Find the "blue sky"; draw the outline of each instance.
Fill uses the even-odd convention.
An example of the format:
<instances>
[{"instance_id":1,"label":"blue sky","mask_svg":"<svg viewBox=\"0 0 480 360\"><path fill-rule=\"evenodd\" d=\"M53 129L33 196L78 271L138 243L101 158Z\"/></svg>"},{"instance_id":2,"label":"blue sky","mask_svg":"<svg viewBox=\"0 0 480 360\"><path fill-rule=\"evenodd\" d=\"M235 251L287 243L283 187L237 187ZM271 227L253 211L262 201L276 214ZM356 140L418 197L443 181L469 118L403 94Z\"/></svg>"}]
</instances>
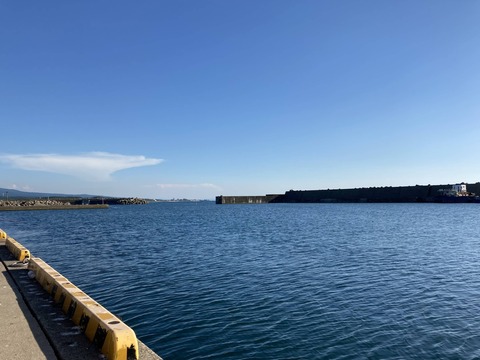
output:
<instances>
[{"instance_id":1,"label":"blue sky","mask_svg":"<svg viewBox=\"0 0 480 360\"><path fill-rule=\"evenodd\" d=\"M452 183L480 181L477 159L480 149L480 1L411 0L291 0L87 1L0 1L0 134L0 187L43 192L84 193L119 196L214 199L215 195L258 195L284 192L291 189L310 189Z\"/></svg>"}]
</instances>

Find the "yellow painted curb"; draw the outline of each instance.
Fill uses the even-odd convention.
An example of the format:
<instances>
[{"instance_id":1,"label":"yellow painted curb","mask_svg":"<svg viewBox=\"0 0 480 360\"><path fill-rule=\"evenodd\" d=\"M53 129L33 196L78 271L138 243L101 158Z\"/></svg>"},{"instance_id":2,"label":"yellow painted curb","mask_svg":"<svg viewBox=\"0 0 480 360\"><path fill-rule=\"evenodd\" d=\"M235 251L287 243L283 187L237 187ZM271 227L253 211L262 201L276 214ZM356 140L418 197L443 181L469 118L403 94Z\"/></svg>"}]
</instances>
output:
<instances>
[{"instance_id":1,"label":"yellow painted curb","mask_svg":"<svg viewBox=\"0 0 480 360\"><path fill-rule=\"evenodd\" d=\"M102 353L107 356L107 360L131 360L139 358L138 346L138 342L134 331L106 309L96 302L40 258L32 258L29 263L29 269L35 273L35 278L40 284L53 298L62 308L66 314L74 323L80 327L90 341L94 343L100 348Z\"/></svg>"},{"instance_id":2,"label":"yellow painted curb","mask_svg":"<svg viewBox=\"0 0 480 360\"><path fill-rule=\"evenodd\" d=\"M6 246L10 252L11 252L18 261L22 261L29 260L30 258L30 251L14 239L10 237L7 237L6 242Z\"/></svg>"},{"instance_id":3,"label":"yellow painted curb","mask_svg":"<svg viewBox=\"0 0 480 360\"><path fill-rule=\"evenodd\" d=\"M80 327L90 341L96 345L108 360L139 360L139 350L138 341L133 330L102 306L73 284L69 280L59 273L40 258L32 257L27 249L0 229L0 238L6 237L6 246L18 261L29 260L28 268L34 275L37 281L54 300L74 323Z\"/></svg>"}]
</instances>

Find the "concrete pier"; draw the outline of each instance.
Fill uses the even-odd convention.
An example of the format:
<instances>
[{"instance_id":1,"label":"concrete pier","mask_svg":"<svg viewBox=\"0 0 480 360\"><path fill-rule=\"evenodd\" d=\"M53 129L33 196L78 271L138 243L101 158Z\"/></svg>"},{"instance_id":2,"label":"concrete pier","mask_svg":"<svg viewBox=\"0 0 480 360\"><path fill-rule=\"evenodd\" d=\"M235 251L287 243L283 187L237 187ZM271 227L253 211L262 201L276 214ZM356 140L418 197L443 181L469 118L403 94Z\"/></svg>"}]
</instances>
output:
<instances>
[{"instance_id":1,"label":"concrete pier","mask_svg":"<svg viewBox=\"0 0 480 360\"><path fill-rule=\"evenodd\" d=\"M5 240L0 238L0 359L19 360L38 359L80 360L105 358L96 347L68 317L62 312L61 308L55 305L53 300L34 279L29 279L27 267L14 259L5 245ZM161 360L161 358L139 340L139 359L144 360Z\"/></svg>"}]
</instances>

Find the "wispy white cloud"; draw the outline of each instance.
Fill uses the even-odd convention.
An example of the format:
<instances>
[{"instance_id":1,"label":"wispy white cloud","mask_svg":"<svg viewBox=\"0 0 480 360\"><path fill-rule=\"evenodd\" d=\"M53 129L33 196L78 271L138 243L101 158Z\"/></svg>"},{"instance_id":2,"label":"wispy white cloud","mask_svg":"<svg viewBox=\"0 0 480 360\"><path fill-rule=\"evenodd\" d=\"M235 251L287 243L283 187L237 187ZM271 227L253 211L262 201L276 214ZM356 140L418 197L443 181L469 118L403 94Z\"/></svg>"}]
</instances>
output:
<instances>
[{"instance_id":1,"label":"wispy white cloud","mask_svg":"<svg viewBox=\"0 0 480 360\"><path fill-rule=\"evenodd\" d=\"M148 158L144 156L134 156L115 154L104 152L92 152L76 155L44 154L12 154L0 155L0 162L7 163L14 167L26 170L51 172L61 174L69 175L92 180L108 180L113 173L122 170L137 167L156 165L162 162L162 159Z\"/></svg>"},{"instance_id":2,"label":"wispy white cloud","mask_svg":"<svg viewBox=\"0 0 480 360\"><path fill-rule=\"evenodd\" d=\"M23 191L30 191L33 189L28 185L22 185L12 184L8 187L11 189Z\"/></svg>"}]
</instances>

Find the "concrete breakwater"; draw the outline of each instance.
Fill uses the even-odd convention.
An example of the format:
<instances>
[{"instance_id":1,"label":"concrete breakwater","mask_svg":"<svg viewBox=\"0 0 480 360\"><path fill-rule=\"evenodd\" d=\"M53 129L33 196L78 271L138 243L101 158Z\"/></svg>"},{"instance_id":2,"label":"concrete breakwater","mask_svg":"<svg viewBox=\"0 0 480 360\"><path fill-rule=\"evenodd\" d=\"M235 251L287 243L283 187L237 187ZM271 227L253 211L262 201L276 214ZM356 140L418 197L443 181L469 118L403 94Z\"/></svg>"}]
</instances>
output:
<instances>
[{"instance_id":1,"label":"concrete breakwater","mask_svg":"<svg viewBox=\"0 0 480 360\"><path fill-rule=\"evenodd\" d=\"M442 202L439 195L443 189L447 189L453 186L449 184L443 185L432 185L423 185L392 187L377 187L361 188L341 189L307 190L291 190L284 194L259 196L216 196L216 204L251 204L274 203L348 203L403 202L407 203L418 202ZM467 190L470 193L480 194L480 182L472 184L466 184ZM474 202L474 196L462 198L463 202Z\"/></svg>"}]
</instances>

